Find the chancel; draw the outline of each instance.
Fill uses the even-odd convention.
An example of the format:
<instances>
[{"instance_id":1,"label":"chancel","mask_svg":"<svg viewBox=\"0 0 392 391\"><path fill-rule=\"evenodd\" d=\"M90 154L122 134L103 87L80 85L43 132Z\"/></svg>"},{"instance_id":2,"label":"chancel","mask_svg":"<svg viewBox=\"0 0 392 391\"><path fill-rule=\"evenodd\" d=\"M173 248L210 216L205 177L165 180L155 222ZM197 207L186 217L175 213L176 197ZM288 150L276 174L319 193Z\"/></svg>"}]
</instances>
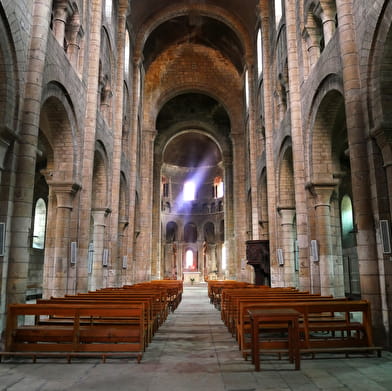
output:
<instances>
[{"instance_id":1,"label":"chancel","mask_svg":"<svg viewBox=\"0 0 392 391\"><path fill-rule=\"evenodd\" d=\"M139 355L141 373L158 334L178 318L196 325L214 313L223 333L233 334L249 348L264 349L263 339L252 345L248 309L223 291L233 289L261 290L264 301L279 300L292 289L288 302L330 298L334 304L317 307L344 311L349 318L356 307L365 319L349 326L328 317L328 326L308 324L304 313L316 305L305 303L286 311L289 341L272 346L295 357L295 369L306 370L305 354L317 355L319 349L370 354L384 352L373 360L387 360L392 347L392 257L391 234L392 204L391 134L392 120L392 2L386 1L309 0L0 0L0 326L3 354L8 348L17 362L19 353L47 349L70 357L83 347L92 355L115 353L123 360L127 349ZM18 319L33 316L74 318L78 328L59 333L60 326L42 322L42 331L18 329ZM110 333L102 320L89 335L83 317L105 317L93 302L99 301L113 319ZM251 312L255 335L264 318L279 320L280 315L265 309ZM229 338L245 369L253 372L251 354ZM318 336L322 334L346 337L328 346ZM249 389L245 385L224 383L215 389ZM133 318L130 330L121 325L121 317ZM122 307L126 296L133 304L126 312ZM74 309L79 305L92 307L82 314ZM70 310L70 300L86 300Z\"/></svg>"}]
</instances>

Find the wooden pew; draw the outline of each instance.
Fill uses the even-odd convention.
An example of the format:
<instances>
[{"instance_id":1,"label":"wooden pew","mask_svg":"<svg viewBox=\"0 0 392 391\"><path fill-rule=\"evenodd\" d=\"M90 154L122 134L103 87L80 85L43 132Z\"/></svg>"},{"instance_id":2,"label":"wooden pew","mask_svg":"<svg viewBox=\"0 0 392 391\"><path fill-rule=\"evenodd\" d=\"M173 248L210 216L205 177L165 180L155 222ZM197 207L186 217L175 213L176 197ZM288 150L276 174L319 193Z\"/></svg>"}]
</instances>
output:
<instances>
[{"instance_id":1,"label":"wooden pew","mask_svg":"<svg viewBox=\"0 0 392 391\"><path fill-rule=\"evenodd\" d=\"M151 300L147 299L133 298L98 298L74 296L69 296L65 298L38 299L36 304L72 304L95 305L103 305L118 304L132 306L138 306L142 305L144 317L144 322L145 330L144 334L145 338L143 352L152 340L153 334L153 327L154 321ZM40 321L40 324L54 324L57 322L65 321L64 317L59 318L52 316L50 318ZM68 321L73 321L72 316Z\"/></svg>"},{"instance_id":2,"label":"wooden pew","mask_svg":"<svg viewBox=\"0 0 392 391\"><path fill-rule=\"evenodd\" d=\"M249 286L255 286L249 283L232 280L213 280L208 282L208 295L210 299L210 303L214 305L216 308L220 309L221 301L221 295L223 289L236 288L243 288Z\"/></svg>"},{"instance_id":3,"label":"wooden pew","mask_svg":"<svg viewBox=\"0 0 392 391\"><path fill-rule=\"evenodd\" d=\"M66 295L65 298L69 298L74 297L74 301L78 299L76 298L95 300L101 299L106 300L113 300L115 299L122 300L126 299L136 301L150 301L149 308L151 308L152 314L148 317L153 320L148 323L149 329L149 341L166 318L167 314L167 305L161 301L161 293L154 291L131 291L133 290L125 291L119 290L111 291L107 291L100 291L85 293L80 293L74 296L72 295Z\"/></svg>"},{"instance_id":4,"label":"wooden pew","mask_svg":"<svg viewBox=\"0 0 392 391\"><path fill-rule=\"evenodd\" d=\"M342 352L346 353L353 352L376 352L381 356L381 348L374 346L372 330L370 303L364 300L353 301L347 300L322 300L318 301L266 302L255 302L241 303L241 321L242 345L242 349L245 359L250 347L250 343L245 337L249 330L249 316L247 312L250 308L272 308L276 309L291 308L301 313L300 332L300 339L299 344L301 354L308 353L313 355L320 352ZM287 341L282 341L278 339L261 342L261 349L287 349ZM280 329L280 324L271 327L276 334ZM357 313L361 315L358 320L353 318L352 313Z\"/></svg>"},{"instance_id":5,"label":"wooden pew","mask_svg":"<svg viewBox=\"0 0 392 391\"><path fill-rule=\"evenodd\" d=\"M144 333L145 331L143 305L105 304L62 304L55 303L51 304L9 304L5 336L5 351L0 353L0 357L14 355L25 355L32 356L35 362L36 356L59 355L66 356L70 362L72 356L100 356L104 361L109 356L136 356L139 363L142 357L145 338ZM35 324L31 325L19 324L19 318L31 315L37 318ZM56 318L57 322L53 324L39 320Z\"/></svg>"}]
</instances>

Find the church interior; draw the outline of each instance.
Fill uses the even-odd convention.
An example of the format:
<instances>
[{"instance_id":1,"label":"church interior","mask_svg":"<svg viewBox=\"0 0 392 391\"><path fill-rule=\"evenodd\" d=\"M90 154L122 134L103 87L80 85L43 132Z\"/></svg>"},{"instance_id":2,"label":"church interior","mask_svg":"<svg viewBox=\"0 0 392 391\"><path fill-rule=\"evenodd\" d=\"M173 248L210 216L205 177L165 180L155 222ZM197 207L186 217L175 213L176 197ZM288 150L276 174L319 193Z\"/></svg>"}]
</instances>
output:
<instances>
[{"instance_id":1,"label":"church interior","mask_svg":"<svg viewBox=\"0 0 392 391\"><path fill-rule=\"evenodd\" d=\"M311 293L370 302L375 343L387 350L392 350L392 249L391 238L392 196L392 1L380 0L306 0L0 0L0 14L0 232L0 332L6 328L8 305L158 280L182 281L186 285L228 280L297 289ZM265 256L258 270L250 261L249 245L258 242L265 246Z\"/></svg>"}]
</instances>

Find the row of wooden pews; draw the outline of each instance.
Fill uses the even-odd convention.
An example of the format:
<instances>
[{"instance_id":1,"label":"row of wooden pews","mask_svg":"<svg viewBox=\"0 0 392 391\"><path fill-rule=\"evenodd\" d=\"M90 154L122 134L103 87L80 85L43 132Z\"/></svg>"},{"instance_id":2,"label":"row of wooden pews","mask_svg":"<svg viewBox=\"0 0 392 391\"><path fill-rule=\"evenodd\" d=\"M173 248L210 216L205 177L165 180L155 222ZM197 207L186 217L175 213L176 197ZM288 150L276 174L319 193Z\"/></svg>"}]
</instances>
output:
<instances>
[{"instance_id":1,"label":"row of wooden pews","mask_svg":"<svg viewBox=\"0 0 392 391\"><path fill-rule=\"evenodd\" d=\"M109 288L57 298L39 299L36 304L11 304L8 308L5 336L5 350L0 353L0 358L7 356L32 356L34 363L37 357L66 356L69 363L74 356L100 356L104 362L108 356L135 356L140 363L143 354L158 329L166 319L170 311L174 311L181 301L183 286L182 281L170 280L154 281L125 286L121 288Z\"/></svg>"},{"instance_id":2,"label":"row of wooden pews","mask_svg":"<svg viewBox=\"0 0 392 391\"><path fill-rule=\"evenodd\" d=\"M273 288L265 286L257 286L249 284L245 286L231 282L219 281L214 281L215 286L219 286L219 304L222 320L237 341L241 352L246 360L256 343L252 339L252 322L251 315L256 313L277 314L292 311L298 313L298 335L294 344L298 347L300 354L311 354L313 358L316 353L323 352L343 352L347 354L351 352L376 352L381 356L381 348L374 346L373 340L370 304L366 299L353 301L345 298L337 298L306 292L290 287ZM287 325L278 321L272 322L263 322L261 317L255 327L259 328L257 345L260 350L257 354L265 352L275 352L280 354L288 351ZM213 298L214 287L208 288Z\"/></svg>"}]
</instances>

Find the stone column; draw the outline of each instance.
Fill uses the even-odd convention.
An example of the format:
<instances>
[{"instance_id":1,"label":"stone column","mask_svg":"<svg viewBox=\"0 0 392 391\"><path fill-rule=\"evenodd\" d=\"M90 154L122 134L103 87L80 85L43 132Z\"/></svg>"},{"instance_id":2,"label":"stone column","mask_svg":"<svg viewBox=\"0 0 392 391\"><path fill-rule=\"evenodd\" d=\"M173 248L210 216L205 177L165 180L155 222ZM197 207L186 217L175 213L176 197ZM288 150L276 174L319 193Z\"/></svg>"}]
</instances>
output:
<instances>
[{"instance_id":1,"label":"stone column","mask_svg":"<svg viewBox=\"0 0 392 391\"><path fill-rule=\"evenodd\" d=\"M318 246L318 250L320 277L320 287L322 295L335 295L334 276L333 251L331 224L330 202L332 195L336 188L335 184L327 185L320 185L316 184L312 186L312 191L315 198L315 210L316 214L315 219L316 237Z\"/></svg>"},{"instance_id":2,"label":"stone column","mask_svg":"<svg viewBox=\"0 0 392 391\"><path fill-rule=\"evenodd\" d=\"M335 1L327 0L319 0L322 8L321 17L323 25L323 30L325 46L326 46L334 34L336 29L336 23L335 19L336 13Z\"/></svg>"},{"instance_id":3,"label":"stone column","mask_svg":"<svg viewBox=\"0 0 392 391\"><path fill-rule=\"evenodd\" d=\"M90 279L89 290L95 290L99 289L103 287L104 279L103 252L105 245L105 234L107 211L98 209L92 210L93 224L93 233L94 253L93 258L92 273Z\"/></svg>"},{"instance_id":4,"label":"stone column","mask_svg":"<svg viewBox=\"0 0 392 391\"><path fill-rule=\"evenodd\" d=\"M173 264L174 256L173 247L173 243L167 243L166 245L165 243L165 248L164 261L163 259L164 265L164 277L171 276L173 271Z\"/></svg>"},{"instance_id":5,"label":"stone column","mask_svg":"<svg viewBox=\"0 0 392 391\"><path fill-rule=\"evenodd\" d=\"M294 228L295 208L282 208L278 210L281 217L281 239L284 261L283 270L284 282L283 280L284 286L292 287L297 285L296 278L294 260L294 241L295 235Z\"/></svg>"},{"instance_id":6,"label":"stone column","mask_svg":"<svg viewBox=\"0 0 392 391\"><path fill-rule=\"evenodd\" d=\"M225 275L230 279L236 279L239 271L239 261L241 254L245 254L246 228L246 196L243 190L243 185L246 181L245 176L245 169L244 165L237 165L234 172L233 164L231 162L232 156L224 154L223 158L224 166L224 180L225 188L224 213L224 240L226 251L227 266ZM243 135L233 134L231 136L233 143L233 150L237 150L240 154L244 153L242 144L243 142Z\"/></svg>"},{"instance_id":7,"label":"stone column","mask_svg":"<svg viewBox=\"0 0 392 391\"><path fill-rule=\"evenodd\" d=\"M137 273L137 281L147 281L151 279L151 276L156 276L158 271L157 260L152 258L152 246L154 245L152 235L152 222L151 207L153 203L153 186L152 182L153 174L153 151L154 139L156 134L156 130L143 130L142 143L142 152L141 156L142 162L140 165L141 192L140 193L140 227L141 231L138 239L135 257L136 257Z\"/></svg>"},{"instance_id":8,"label":"stone column","mask_svg":"<svg viewBox=\"0 0 392 391\"><path fill-rule=\"evenodd\" d=\"M217 270L217 262L216 255L217 245L215 244L208 244L208 250L210 261L208 266L207 264L207 268L209 273L213 272Z\"/></svg>"},{"instance_id":9,"label":"stone column","mask_svg":"<svg viewBox=\"0 0 392 391\"><path fill-rule=\"evenodd\" d=\"M136 249L138 240L135 239L135 230L136 198L137 186L138 164L138 133L139 119L140 91L139 87L141 82L140 65L140 56L136 53L133 63L132 94L131 125L129 141L129 145L125 146L124 150L128 151L129 155L129 207L128 212L129 216L128 239L127 247L128 247L129 260L132 264L132 274L128 276L128 279L135 283L136 275L136 256L137 252Z\"/></svg>"},{"instance_id":10,"label":"stone column","mask_svg":"<svg viewBox=\"0 0 392 391\"><path fill-rule=\"evenodd\" d=\"M68 273L70 266L70 228L71 212L73 208L73 201L75 194L79 188L78 185L70 183L52 183L48 182L49 187L50 186L56 197L56 218L54 240L54 253L52 261L52 271L49 277L53 279L50 283L52 287L50 295L56 297L61 297L67 294L68 280ZM43 280L47 283L47 277Z\"/></svg>"},{"instance_id":11,"label":"stone column","mask_svg":"<svg viewBox=\"0 0 392 391\"><path fill-rule=\"evenodd\" d=\"M117 259L118 257L117 264L119 264L119 270L117 274L113 278L109 285L112 286L122 286L126 284L126 273L127 275L126 269L130 268L129 259L127 261L127 266L125 270L123 267L123 257L126 256L128 258L127 249L125 245L126 243L127 229L128 225L128 221L119 221L118 228L118 241L117 246L118 248Z\"/></svg>"},{"instance_id":12,"label":"stone column","mask_svg":"<svg viewBox=\"0 0 392 391\"><path fill-rule=\"evenodd\" d=\"M90 240L91 198L94 161L97 116L98 94L98 86L99 64L102 22L101 18L102 12L102 0L91 0L89 20L89 47L85 49L89 52L88 60L87 91L86 113L84 131L82 165L82 187L80 200L79 231L79 256L82 261L77 266L78 270L77 291L84 291L88 289L88 275L87 270L88 248Z\"/></svg>"},{"instance_id":13,"label":"stone column","mask_svg":"<svg viewBox=\"0 0 392 391\"><path fill-rule=\"evenodd\" d=\"M21 122L20 137L15 149L16 155L16 174L13 209L10 231L10 243L7 285L7 300L2 301L10 303L24 302L27 284L30 247L33 194L34 189L35 171L41 103L43 75L44 70L52 0L47 0L33 1L31 40L27 60L25 76L25 93L21 111Z\"/></svg>"},{"instance_id":14,"label":"stone column","mask_svg":"<svg viewBox=\"0 0 392 391\"><path fill-rule=\"evenodd\" d=\"M299 287L303 290L309 290L310 286L310 280L308 250L309 241L308 238L308 223L307 196L305 188L306 179L305 168L305 160L303 130L301 111L301 99L302 99L300 86L301 84L299 68L300 63L297 36L297 28L296 9L297 3L290 0L285 0L287 35L288 61L288 69L290 69L289 88L290 105L292 146L294 177L295 206L296 212L297 237L299 253L298 252L300 266L299 275ZM275 175L274 171L271 175Z\"/></svg>"},{"instance_id":15,"label":"stone column","mask_svg":"<svg viewBox=\"0 0 392 391\"><path fill-rule=\"evenodd\" d=\"M259 237L259 216L257 190L258 189L257 182L257 164L258 154L257 145L258 147L255 122L255 87L258 83L255 79L255 75L253 62L253 58L247 58L248 76L249 83L248 84L249 91L248 114L248 130L249 138L247 141L249 144L249 174L248 172L251 192L251 223L252 231L251 236L255 239Z\"/></svg>"},{"instance_id":16,"label":"stone column","mask_svg":"<svg viewBox=\"0 0 392 391\"><path fill-rule=\"evenodd\" d=\"M53 31L56 39L59 43L61 47L64 47L65 31L66 23L68 14L67 10L68 4L68 0L54 0L53 7L54 12L53 23Z\"/></svg>"},{"instance_id":17,"label":"stone column","mask_svg":"<svg viewBox=\"0 0 392 391\"><path fill-rule=\"evenodd\" d=\"M371 302L373 324L377 335L384 335L385 329L382 323L382 310L376 242L372 209L372 202L367 149L367 138L362 101L359 51L355 39L355 24L353 14L353 0L336 0L338 20L338 27L340 46L343 68L343 78L347 129L350 158L354 213L357 230L356 234L362 298L367 299Z\"/></svg>"},{"instance_id":18,"label":"stone column","mask_svg":"<svg viewBox=\"0 0 392 391\"><path fill-rule=\"evenodd\" d=\"M311 26L306 26L306 27L303 33L303 38L304 36L307 46L307 47L309 62L310 67L313 67L317 62L320 56L320 47L317 35L316 34L316 28Z\"/></svg>"},{"instance_id":19,"label":"stone column","mask_svg":"<svg viewBox=\"0 0 392 391\"><path fill-rule=\"evenodd\" d=\"M273 147L275 130L274 126L273 89L273 80L276 74L273 68L273 62L271 58L271 48L270 29L273 23L270 17L272 4L270 0L259 0L259 5L262 28L263 64L263 84L264 106L265 130L266 178L266 185L268 189L268 237L264 236L263 239L270 240L270 254L276 254L277 244L275 239L277 234L276 201L276 170ZM271 268L271 282L272 286L277 285L277 269Z\"/></svg>"},{"instance_id":20,"label":"stone column","mask_svg":"<svg viewBox=\"0 0 392 391\"><path fill-rule=\"evenodd\" d=\"M80 46L79 44L80 36L80 30L81 28L79 19L73 19L67 28L69 32L67 45L67 53L70 61L73 65L78 72L78 62Z\"/></svg>"},{"instance_id":21,"label":"stone column","mask_svg":"<svg viewBox=\"0 0 392 391\"><path fill-rule=\"evenodd\" d=\"M197 271L200 272L200 282L204 281L204 277L203 256L203 241L198 240L197 243Z\"/></svg>"},{"instance_id":22,"label":"stone column","mask_svg":"<svg viewBox=\"0 0 392 391\"><path fill-rule=\"evenodd\" d=\"M113 147L113 155L111 177L112 182L111 185L111 205L112 211L110 217L110 241L109 246L112 258L114 261L111 267L112 279L111 277L108 284L116 286L118 282L118 278L122 273L122 259L117 255L121 253L118 237L119 235L118 226L120 202L120 185L121 163L122 149L123 113L124 67L125 35L126 31L126 18L128 7L128 1L121 0L119 4L117 20L117 66L115 90L114 105Z\"/></svg>"}]
</instances>

